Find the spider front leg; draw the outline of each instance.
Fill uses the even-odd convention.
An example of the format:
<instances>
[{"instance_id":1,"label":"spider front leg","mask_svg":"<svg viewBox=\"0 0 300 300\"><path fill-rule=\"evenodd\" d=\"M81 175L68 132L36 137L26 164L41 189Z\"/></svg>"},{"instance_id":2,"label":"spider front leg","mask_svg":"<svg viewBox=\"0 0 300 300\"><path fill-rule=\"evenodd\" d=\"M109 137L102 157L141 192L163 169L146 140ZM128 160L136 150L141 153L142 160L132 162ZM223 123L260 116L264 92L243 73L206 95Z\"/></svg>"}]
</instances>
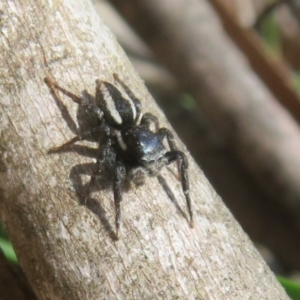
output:
<instances>
[{"instance_id":1,"label":"spider front leg","mask_svg":"<svg viewBox=\"0 0 300 300\"><path fill-rule=\"evenodd\" d=\"M186 199L186 202L190 219L190 225L193 229L194 224L193 223L193 216L191 204L191 201L189 193L189 186L188 171L187 173L188 167L188 162L187 158L183 152L179 151L170 151L165 154L166 162L166 164L169 164L175 161L180 161L181 163L181 177L182 189Z\"/></svg>"},{"instance_id":2,"label":"spider front leg","mask_svg":"<svg viewBox=\"0 0 300 300\"><path fill-rule=\"evenodd\" d=\"M99 119L100 120L102 120L103 116L103 112L100 109L100 108L95 105L87 104L89 103L84 102L82 98L68 91L60 86L53 80L48 77L47 76L44 80L47 85L51 91L54 96L60 101L62 101L61 100L57 92L55 91L57 90L61 92L71 99L76 103L89 109L94 112Z\"/></svg>"},{"instance_id":3,"label":"spider front leg","mask_svg":"<svg viewBox=\"0 0 300 300\"><path fill-rule=\"evenodd\" d=\"M141 120L141 125L146 127L149 131L150 129L151 123L153 123L155 127L155 129L156 133L159 129L159 123L158 118L150 113L145 113L147 114L144 114Z\"/></svg>"},{"instance_id":4,"label":"spider front leg","mask_svg":"<svg viewBox=\"0 0 300 300\"><path fill-rule=\"evenodd\" d=\"M169 129L165 128L160 128L158 132L159 137L161 141L166 137L171 151L176 151L177 149L177 145L176 147L174 136L172 132Z\"/></svg>"},{"instance_id":5,"label":"spider front leg","mask_svg":"<svg viewBox=\"0 0 300 300\"><path fill-rule=\"evenodd\" d=\"M174 135L173 134L169 129L165 128L160 128L158 132L158 135L161 141L166 137L171 151L177 151L177 147L175 143ZM181 171L181 162L179 159L177 162L177 167L179 175L180 177Z\"/></svg>"}]
</instances>

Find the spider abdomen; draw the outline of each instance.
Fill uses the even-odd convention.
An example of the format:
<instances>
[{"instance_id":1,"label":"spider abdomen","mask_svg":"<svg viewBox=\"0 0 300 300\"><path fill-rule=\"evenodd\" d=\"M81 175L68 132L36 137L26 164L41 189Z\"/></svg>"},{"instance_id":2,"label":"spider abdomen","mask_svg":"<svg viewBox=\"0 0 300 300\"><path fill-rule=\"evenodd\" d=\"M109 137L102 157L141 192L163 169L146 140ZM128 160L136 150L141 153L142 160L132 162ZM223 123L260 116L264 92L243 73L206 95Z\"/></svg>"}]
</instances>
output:
<instances>
[{"instance_id":1,"label":"spider abdomen","mask_svg":"<svg viewBox=\"0 0 300 300\"><path fill-rule=\"evenodd\" d=\"M98 80L96 82L97 87L96 94L96 100L97 104L104 113L105 120L110 126L116 129L120 129L134 124L136 123L139 117L140 113L140 103L138 100L129 98L128 96L124 95L110 83Z\"/></svg>"}]
</instances>

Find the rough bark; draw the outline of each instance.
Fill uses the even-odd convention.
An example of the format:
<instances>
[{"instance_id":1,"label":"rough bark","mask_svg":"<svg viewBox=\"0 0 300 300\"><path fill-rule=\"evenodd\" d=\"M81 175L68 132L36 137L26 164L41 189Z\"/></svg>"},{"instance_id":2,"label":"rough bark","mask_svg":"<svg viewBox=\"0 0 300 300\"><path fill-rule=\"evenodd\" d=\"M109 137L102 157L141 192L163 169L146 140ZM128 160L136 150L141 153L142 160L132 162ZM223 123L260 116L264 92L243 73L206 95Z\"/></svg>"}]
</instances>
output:
<instances>
[{"instance_id":1,"label":"rough bark","mask_svg":"<svg viewBox=\"0 0 300 300\"><path fill-rule=\"evenodd\" d=\"M299 183L300 169L300 131L297 123L291 116L276 100L251 69L245 59L225 33L217 17L207 0L182 0L174 2L170 0L143 1L139 0L128 2L117 0L110 0L136 30L147 43L159 61L169 69L189 92L195 96L200 110L205 114L244 165L253 174L257 181L272 198L286 207L299 223L300 217L300 187Z\"/></svg>"},{"instance_id":2,"label":"rough bark","mask_svg":"<svg viewBox=\"0 0 300 300\"><path fill-rule=\"evenodd\" d=\"M116 242L111 237L114 230L114 210L111 189L107 188L93 193L85 206L80 204L76 192L82 192L82 182L88 181L91 173L90 166L93 161L86 147L95 147L95 143L85 143L69 152L49 155L47 151L52 147L59 145L74 135L75 126L67 112L76 120L76 105L63 96L65 107L57 105L44 82L44 76L53 76L61 84L77 94L85 89L93 93L96 78L112 81L112 73L118 73L141 99L144 111L156 113L163 125L167 125L165 120L109 31L100 21L89 1L58 1L5 1L1 2L1 87L0 94L1 116L1 164L0 181L1 191L0 214L16 250L20 262L33 288L40 299L177 299L289 299L244 233L228 211L191 158L189 171L195 223L195 228L191 229L184 213L174 205L156 179L147 179L146 185L140 188L133 188L123 196L122 209L121 239ZM173 171L164 170L163 175L183 211L186 210L179 183Z\"/></svg>"}]
</instances>

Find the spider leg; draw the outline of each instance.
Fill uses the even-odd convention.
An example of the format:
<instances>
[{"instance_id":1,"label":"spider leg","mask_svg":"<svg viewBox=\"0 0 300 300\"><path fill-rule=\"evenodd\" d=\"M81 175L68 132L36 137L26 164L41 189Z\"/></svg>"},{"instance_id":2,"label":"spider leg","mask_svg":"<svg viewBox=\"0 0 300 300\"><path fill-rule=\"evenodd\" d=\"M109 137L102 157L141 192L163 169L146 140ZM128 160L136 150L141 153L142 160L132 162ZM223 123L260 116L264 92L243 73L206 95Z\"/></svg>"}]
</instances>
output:
<instances>
[{"instance_id":1,"label":"spider leg","mask_svg":"<svg viewBox=\"0 0 300 300\"><path fill-rule=\"evenodd\" d=\"M78 97L78 96L68 91L60 86L54 81L48 77L47 76L44 80L45 82L48 86L51 91L55 96L55 97L61 101L61 100L57 92L55 91L57 90L61 92L71 99L76 103L81 106L83 106L89 109L95 113L100 120L102 120L103 116L103 112L100 109L100 108L95 105L87 104L89 103L84 102L82 97Z\"/></svg>"},{"instance_id":2,"label":"spider leg","mask_svg":"<svg viewBox=\"0 0 300 300\"><path fill-rule=\"evenodd\" d=\"M84 140L90 137L96 132L100 129L101 126L98 126L88 131L84 132L80 135L78 135L74 137L60 146L52 148L48 151L48 154L56 153L61 151L66 147L71 145L77 142L78 141Z\"/></svg>"},{"instance_id":3,"label":"spider leg","mask_svg":"<svg viewBox=\"0 0 300 300\"><path fill-rule=\"evenodd\" d=\"M173 151L177 150L177 145L176 147L174 136L172 132L169 129L165 128L160 128L158 132L158 135L161 141L166 137L171 151Z\"/></svg>"},{"instance_id":4,"label":"spider leg","mask_svg":"<svg viewBox=\"0 0 300 300\"><path fill-rule=\"evenodd\" d=\"M154 123L155 129L155 131L158 131L159 129L159 123L158 118L150 113L145 113L147 114L144 114L142 118L140 123L141 125L146 127L149 131L150 129L151 123Z\"/></svg>"},{"instance_id":5,"label":"spider leg","mask_svg":"<svg viewBox=\"0 0 300 300\"><path fill-rule=\"evenodd\" d=\"M158 131L158 135L161 141L166 137L171 151L177 151L177 147L175 141L173 133L168 129L166 128L160 128ZM179 160L177 160L177 167L179 175L180 177L181 171L181 161Z\"/></svg>"},{"instance_id":6,"label":"spider leg","mask_svg":"<svg viewBox=\"0 0 300 300\"><path fill-rule=\"evenodd\" d=\"M91 188L94 186L97 174L99 173L100 167L103 163L106 158L106 153L110 151L111 149L111 143L110 139L107 138L103 145L101 146L99 141L99 145L97 158L96 165L96 169L93 173L89 182L85 198L84 199L83 203L86 205L88 199L90 194Z\"/></svg>"},{"instance_id":7,"label":"spider leg","mask_svg":"<svg viewBox=\"0 0 300 300\"><path fill-rule=\"evenodd\" d=\"M119 233L120 224L121 216L120 204L122 199L122 180L125 169L121 162L116 161L116 154L111 144L111 140L108 136L106 141L102 147L99 146L99 153L96 164L96 168L91 177L88 187L85 199L84 200L84 204L86 205L91 190L95 183L96 177L99 172L101 166L105 161L113 171L113 188L114 194L115 214L115 218L116 234L115 238L118 239Z\"/></svg>"},{"instance_id":8,"label":"spider leg","mask_svg":"<svg viewBox=\"0 0 300 300\"><path fill-rule=\"evenodd\" d=\"M170 151L165 154L166 162L166 164L169 164L175 161L180 161L181 163L181 177L182 189L186 199L186 202L190 219L190 226L193 227L193 216L191 204L191 201L189 193L189 182L187 168L188 170L188 161L185 154L183 152L179 151Z\"/></svg>"},{"instance_id":9,"label":"spider leg","mask_svg":"<svg viewBox=\"0 0 300 300\"><path fill-rule=\"evenodd\" d=\"M116 239L120 238L119 237L119 232L121 217L121 213L120 204L122 200L122 175L124 170L124 166L119 162L117 162L114 168L113 184L114 196L115 211L115 215L116 235Z\"/></svg>"}]
</instances>

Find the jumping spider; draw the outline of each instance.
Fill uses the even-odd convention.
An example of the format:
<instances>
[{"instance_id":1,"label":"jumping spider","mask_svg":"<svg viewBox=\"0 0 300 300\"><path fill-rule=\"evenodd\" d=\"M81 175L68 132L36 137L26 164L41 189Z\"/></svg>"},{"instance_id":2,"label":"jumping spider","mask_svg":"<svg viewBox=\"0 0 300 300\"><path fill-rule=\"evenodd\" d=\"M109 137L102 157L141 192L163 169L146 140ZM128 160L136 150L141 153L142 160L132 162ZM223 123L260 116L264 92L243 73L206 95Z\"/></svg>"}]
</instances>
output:
<instances>
[{"instance_id":1,"label":"jumping spider","mask_svg":"<svg viewBox=\"0 0 300 300\"><path fill-rule=\"evenodd\" d=\"M94 113L99 121L100 126L76 136L71 140L56 148L51 149L49 152L58 152L64 148L78 141L86 139L101 127L101 131L103 131L105 136L104 142L99 145L99 157L97 157L96 170L91 177L85 200L86 201L95 182L96 177L99 172L101 163L103 160L110 166L112 175L115 209L116 238L118 238L121 216L120 205L122 198L122 182L126 178L140 185L144 183L145 175L152 176L158 176L163 167L173 162L177 161L180 174L183 192L185 196L190 220L190 226L193 227L193 217L189 192L188 170L188 162L184 153L177 150L173 135L167 128L159 128L159 123L157 117L149 113L141 114L141 103L134 95L127 85L114 73L114 79L121 89L111 83L99 80L96 80L96 85L95 104L86 103L82 97L79 97L61 87L55 82L49 78L45 78L46 83L55 95L55 90L60 91L81 106L87 107ZM171 151L167 151L163 143L164 138L166 138ZM155 131L150 130L151 125L154 125Z\"/></svg>"}]
</instances>

